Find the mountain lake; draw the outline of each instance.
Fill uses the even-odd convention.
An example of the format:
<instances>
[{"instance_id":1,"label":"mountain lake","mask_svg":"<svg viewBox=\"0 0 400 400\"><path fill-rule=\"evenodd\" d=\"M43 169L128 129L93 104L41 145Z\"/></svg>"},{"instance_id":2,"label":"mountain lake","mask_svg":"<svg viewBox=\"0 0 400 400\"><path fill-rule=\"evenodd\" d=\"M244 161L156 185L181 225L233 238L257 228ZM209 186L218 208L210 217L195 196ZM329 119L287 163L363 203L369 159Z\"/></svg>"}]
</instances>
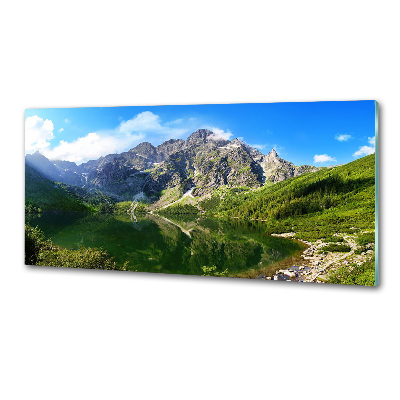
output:
<instances>
[{"instance_id":1,"label":"mountain lake","mask_svg":"<svg viewBox=\"0 0 400 400\"><path fill-rule=\"evenodd\" d=\"M264 223L253 221L249 222L232 219L226 220L198 217L163 217L151 214L143 214L131 217L127 215L77 213L70 212L45 212L41 214L27 215L27 221L33 226L38 226L46 236L59 246L77 250L80 246L96 248L103 247L120 266L129 261L127 269L134 271L175 274L203 275L202 267L216 266L219 272L229 269L229 276L244 276L248 273L254 274L261 270L263 274L271 276L277 269L277 263L300 254L305 247L302 243L293 240L265 235Z\"/></svg>"}]
</instances>

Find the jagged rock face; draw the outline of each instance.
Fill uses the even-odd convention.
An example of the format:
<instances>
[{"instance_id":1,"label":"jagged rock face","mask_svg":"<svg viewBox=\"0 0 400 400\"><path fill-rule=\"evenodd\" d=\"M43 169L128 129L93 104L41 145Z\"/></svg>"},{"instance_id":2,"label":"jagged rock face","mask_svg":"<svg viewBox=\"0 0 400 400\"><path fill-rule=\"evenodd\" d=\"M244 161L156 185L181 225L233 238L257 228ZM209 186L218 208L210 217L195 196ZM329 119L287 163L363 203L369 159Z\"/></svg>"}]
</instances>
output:
<instances>
[{"instance_id":1,"label":"jagged rock face","mask_svg":"<svg viewBox=\"0 0 400 400\"><path fill-rule=\"evenodd\" d=\"M158 165L149 173L144 186L143 191L151 195L156 194L165 189L180 186L182 191L188 190L191 186L192 182L190 178L193 170L190 153L181 150L170 155L165 161Z\"/></svg>"},{"instance_id":2,"label":"jagged rock face","mask_svg":"<svg viewBox=\"0 0 400 400\"><path fill-rule=\"evenodd\" d=\"M27 157L27 164L31 159L36 160L36 164L49 171L47 176L51 179L80 186L97 187L110 194L123 195L127 197L143 192L149 195L156 195L165 189L178 187L182 193L194 187L192 194L200 196L211 192L222 185L257 187L262 185L265 181L278 182L308 172L316 171L318 168L307 166L297 166L280 158L273 148L266 156L237 138L231 141L222 138L207 129L200 129L195 132L185 141L181 139L171 139L156 147L146 141L128 151L120 154L113 154L79 165L65 161L57 161L51 162L45 157L38 153ZM73 177L75 183L70 183Z\"/></svg>"},{"instance_id":3,"label":"jagged rock face","mask_svg":"<svg viewBox=\"0 0 400 400\"><path fill-rule=\"evenodd\" d=\"M119 154L113 154L102 157L97 160L88 161L87 163L82 164L79 166L81 173L87 173L92 174L102 170L103 170L108 163L119 163L124 165L129 168L134 168L138 170L143 170L149 168L153 166L153 161L144 156L132 151L133 149L128 152L126 152Z\"/></svg>"},{"instance_id":4,"label":"jagged rock face","mask_svg":"<svg viewBox=\"0 0 400 400\"><path fill-rule=\"evenodd\" d=\"M196 187L193 195L203 195L223 185L234 186L244 186L257 187L261 185L262 179L262 171L258 164L254 161L244 147L240 146L228 146L216 147L213 152L205 151L198 152L194 160L194 175L193 182Z\"/></svg>"},{"instance_id":5,"label":"jagged rock face","mask_svg":"<svg viewBox=\"0 0 400 400\"><path fill-rule=\"evenodd\" d=\"M148 142L144 142L129 151L129 153L136 155L149 160L149 161L154 162L157 160L157 152L156 148L150 143Z\"/></svg>"},{"instance_id":6,"label":"jagged rock face","mask_svg":"<svg viewBox=\"0 0 400 400\"><path fill-rule=\"evenodd\" d=\"M269 181L274 183L288 179L302 174L308 172L314 172L318 169L315 167L305 165L301 166L296 166L292 163L287 161L280 158L273 148L268 154L260 159L260 166L262 167L263 173L264 181Z\"/></svg>"},{"instance_id":7,"label":"jagged rock face","mask_svg":"<svg viewBox=\"0 0 400 400\"><path fill-rule=\"evenodd\" d=\"M87 186L101 189L107 193L119 195L132 195L142 192L147 175L146 170L153 167L153 162L146 158L133 152L128 152L111 158L104 157L99 163L94 163L89 165L83 165L82 172L86 179Z\"/></svg>"},{"instance_id":8,"label":"jagged rock face","mask_svg":"<svg viewBox=\"0 0 400 400\"><path fill-rule=\"evenodd\" d=\"M94 174L92 179L92 184L99 187L106 187L114 183L118 182L122 183L129 177L131 170L133 173L137 171L136 169L132 169L117 159L112 162L107 162L102 164L98 172Z\"/></svg>"},{"instance_id":9,"label":"jagged rock face","mask_svg":"<svg viewBox=\"0 0 400 400\"><path fill-rule=\"evenodd\" d=\"M181 139L171 139L167 141L156 147L157 155L157 162L161 162L165 160L171 155L181 150L185 144L185 141Z\"/></svg>"}]
</instances>

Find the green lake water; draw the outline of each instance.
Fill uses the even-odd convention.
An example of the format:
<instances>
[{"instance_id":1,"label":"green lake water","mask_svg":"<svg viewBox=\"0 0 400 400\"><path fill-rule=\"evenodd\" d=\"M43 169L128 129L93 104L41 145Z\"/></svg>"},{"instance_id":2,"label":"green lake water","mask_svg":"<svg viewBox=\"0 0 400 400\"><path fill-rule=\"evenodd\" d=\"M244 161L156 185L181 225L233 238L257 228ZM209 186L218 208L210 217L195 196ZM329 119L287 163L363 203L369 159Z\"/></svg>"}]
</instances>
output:
<instances>
[{"instance_id":1,"label":"green lake water","mask_svg":"<svg viewBox=\"0 0 400 400\"><path fill-rule=\"evenodd\" d=\"M209 218L190 218L168 219L148 214L137 216L133 222L128 215L65 213L47 213L27 217L27 221L33 226L37 226L56 244L66 248L76 249L80 246L102 248L106 249L119 265L129 260L128 269L135 271L198 275L203 275L202 267L215 265L218 271L229 270L229 274L233 275L253 269L269 268L272 274L275 270L274 264L292 255L302 248L300 243L290 240L265 235L262 223L233 220L220 220Z\"/></svg>"}]
</instances>

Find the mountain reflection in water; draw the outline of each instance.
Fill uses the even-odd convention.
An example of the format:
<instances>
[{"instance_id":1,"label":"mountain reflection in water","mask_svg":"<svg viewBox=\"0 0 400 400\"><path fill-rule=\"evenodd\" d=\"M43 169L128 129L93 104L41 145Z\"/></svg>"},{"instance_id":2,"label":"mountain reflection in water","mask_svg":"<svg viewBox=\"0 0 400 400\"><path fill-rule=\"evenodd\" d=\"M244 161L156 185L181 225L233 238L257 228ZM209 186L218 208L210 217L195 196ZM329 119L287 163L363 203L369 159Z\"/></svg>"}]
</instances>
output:
<instances>
[{"instance_id":1,"label":"mountain reflection in water","mask_svg":"<svg viewBox=\"0 0 400 400\"><path fill-rule=\"evenodd\" d=\"M252 269L271 268L271 275L275 270L273 264L291 256L302 247L296 241L265 235L262 222L248 222L236 220L222 220L210 218L195 218L191 217L167 218L149 214L137 215L136 222L127 215L67 213L48 213L27 217L32 226L38 226L56 244L67 248L76 249L80 246L102 248L106 249L119 265L129 260L128 268L135 271L154 272L177 274L203 275L202 266L216 266L218 271L229 270L229 275L235 275Z\"/></svg>"}]
</instances>

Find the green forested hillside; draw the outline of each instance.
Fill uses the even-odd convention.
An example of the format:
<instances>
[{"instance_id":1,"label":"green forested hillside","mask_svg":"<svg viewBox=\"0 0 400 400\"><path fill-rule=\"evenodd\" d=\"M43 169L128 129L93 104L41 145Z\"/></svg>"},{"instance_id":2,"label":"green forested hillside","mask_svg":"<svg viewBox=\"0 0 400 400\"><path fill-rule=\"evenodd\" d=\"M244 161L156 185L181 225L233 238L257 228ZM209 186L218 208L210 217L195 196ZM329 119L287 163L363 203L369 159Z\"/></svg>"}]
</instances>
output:
<instances>
[{"instance_id":1,"label":"green forested hillside","mask_svg":"<svg viewBox=\"0 0 400 400\"><path fill-rule=\"evenodd\" d=\"M25 165L25 202L27 210L60 211L86 211L90 209L87 206L78 200L63 188L44 177L37 171L29 165Z\"/></svg>"},{"instance_id":2,"label":"green forested hillside","mask_svg":"<svg viewBox=\"0 0 400 400\"><path fill-rule=\"evenodd\" d=\"M300 237L312 239L324 237L337 231L348 232L357 229L374 229L375 219L375 155L373 154L342 166L324 169L317 172L290 179L255 191L251 191L236 195L229 194L222 199L216 207L210 211L217 215L251 219L265 220L268 233L276 233L294 231Z\"/></svg>"},{"instance_id":3,"label":"green forested hillside","mask_svg":"<svg viewBox=\"0 0 400 400\"><path fill-rule=\"evenodd\" d=\"M83 203L93 211L104 212L113 212L115 208L117 201L117 197L108 195L97 189L89 189L87 188L69 185L62 183L58 183L58 185L67 192L75 199L79 202Z\"/></svg>"}]
</instances>

